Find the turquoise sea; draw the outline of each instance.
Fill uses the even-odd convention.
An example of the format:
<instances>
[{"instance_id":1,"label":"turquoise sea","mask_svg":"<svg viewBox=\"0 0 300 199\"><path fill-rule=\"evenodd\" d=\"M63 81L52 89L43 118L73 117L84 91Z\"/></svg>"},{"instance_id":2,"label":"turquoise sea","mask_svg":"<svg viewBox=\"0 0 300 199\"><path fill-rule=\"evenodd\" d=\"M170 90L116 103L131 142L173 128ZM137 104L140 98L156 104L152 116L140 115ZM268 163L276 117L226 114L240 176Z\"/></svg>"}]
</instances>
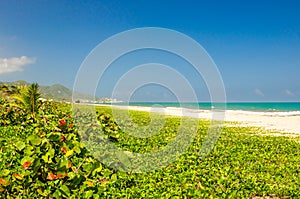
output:
<instances>
[{"instance_id":1,"label":"turquoise sea","mask_svg":"<svg viewBox=\"0 0 300 199\"><path fill-rule=\"evenodd\" d=\"M228 102L230 103L226 103L226 110L236 110L245 111L266 112L291 112L300 111L300 102ZM170 107L177 107L193 109L210 110L214 108L219 106L223 108L224 104L216 103L201 102L197 103L191 103L183 102L185 103L169 102L131 102L127 103L123 102L121 103L115 103L118 105L142 106L149 107L155 106Z\"/></svg>"}]
</instances>

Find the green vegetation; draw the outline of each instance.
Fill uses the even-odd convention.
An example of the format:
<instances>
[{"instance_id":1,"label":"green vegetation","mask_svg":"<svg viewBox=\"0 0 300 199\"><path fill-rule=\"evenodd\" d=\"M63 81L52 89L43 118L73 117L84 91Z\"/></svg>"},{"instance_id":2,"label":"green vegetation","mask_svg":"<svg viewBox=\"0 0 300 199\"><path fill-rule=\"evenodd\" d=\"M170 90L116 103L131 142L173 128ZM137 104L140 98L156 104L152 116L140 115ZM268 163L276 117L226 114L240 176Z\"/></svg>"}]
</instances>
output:
<instances>
[{"instance_id":1,"label":"green vegetation","mask_svg":"<svg viewBox=\"0 0 300 199\"><path fill-rule=\"evenodd\" d=\"M52 99L56 101L66 101L70 102L72 98L72 90L60 84L53 84L55 85L47 86L38 86L40 87L41 97L47 99ZM18 88L26 86L30 86L31 84L25 81L21 80L18 81L5 83L1 82L0 83L0 97L5 97L7 96L15 93L16 90L18 94ZM93 97L92 96L79 93L76 92L76 97L80 98L81 99L93 99ZM97 96L96 99L98 100Z\"/></svg>"},{"instance_id":2,"label":"green vegetation","mask_svg":"<svg viewBox=\"0 0 300 199\"><path fill-rule=\"evenodd\" d=\"M96 133L94 124L88 124L88 131L81 132L80 122L76 127L75 122L76 117L70 111L70 105L54 102L46 102L39 104L40 108L36 111L35 118L24 109L11 106L8 101L1 99L0 104L1 113L0 124L0 198L172 198L251 198L269 196L275 198L299 198L300 192L300 146L298 138L276 137L258 134L259 128L231 127L225 127L213 151L208 155L200 159L199 152L205 134L210 122L200 120L196 136L189 148L173 163L159 170L146 173L134 173L115 170L108 167L97 160L91 154L86 147L88 143L110 140L117 146L127 151L144 153L161 149L174 139L178 130L180 118L172 117L167 117L164 125L157 134L148 138L134 138L121 129L138 125L144 126L150 123L149 113L133 111L129 112L132 120L115 120L112 116L112 111L110 107L97 107L98 126L103 130L102 134ZM125 110L114 110L114 114L126 114ZM110 164L117 164L117 160Z\"/></svg>"},{"instance_id":3,"label":"green vegetation","mask_svg":"<svg viewBox=\"0 0 300 199\"><path fill-rule=\"evenodd\" d=\"M12 105L15 106L26 111L26 112L31 114L33 118L35 118L35 114L40 107L41 103L39 101L41 94L39 91L39 87L37 83L34 83L29 86L25 86L19 87L19 89L18 93L12 95L11 98L12 98L17 102Z\"/></svg>"}]
</instances>

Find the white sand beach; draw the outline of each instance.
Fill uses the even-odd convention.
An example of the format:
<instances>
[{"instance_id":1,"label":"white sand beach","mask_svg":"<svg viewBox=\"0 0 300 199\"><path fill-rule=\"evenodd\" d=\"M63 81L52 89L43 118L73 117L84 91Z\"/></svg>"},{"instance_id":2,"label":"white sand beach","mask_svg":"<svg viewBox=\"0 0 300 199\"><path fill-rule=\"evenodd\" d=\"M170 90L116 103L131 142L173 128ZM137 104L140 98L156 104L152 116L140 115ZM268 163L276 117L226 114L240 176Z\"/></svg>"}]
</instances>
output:
<instances>
[{"instance_id":1,"label":"white sand beach","mask_svg":"<svg viewBox=\"0 0 300 199\"><path fill-rule=\"evenodd\" d=\"M277 132L278 135L283 134L285 135L296 136L300 135L300 111L290 112L256 112L244 111L226 110L225 115L224 121L233 122L240 122L236 125L247 126L253 126L262 127L268 130L272 131ZM167 115L180 116L186 116L205 119L212 119L212 111L206 110L199 110L185 109L173 107L162 108L156 107L127 106L113 106L122 109L136 110L140 111L157 112L162 113Z\"/></svg>"}]
</instances>

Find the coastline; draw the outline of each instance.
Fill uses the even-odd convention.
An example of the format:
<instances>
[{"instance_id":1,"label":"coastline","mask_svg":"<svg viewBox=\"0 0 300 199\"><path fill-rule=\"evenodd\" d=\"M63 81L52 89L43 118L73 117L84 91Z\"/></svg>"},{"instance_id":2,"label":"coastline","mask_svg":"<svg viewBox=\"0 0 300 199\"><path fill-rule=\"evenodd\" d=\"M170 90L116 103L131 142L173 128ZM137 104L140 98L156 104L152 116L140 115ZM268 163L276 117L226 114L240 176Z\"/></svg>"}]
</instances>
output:
<instances>
[{"instance_id":1,"label":"coastline","mask_svg":"<svg viewBox=\"0 0 300 199\"><path fill-rule=\"evenodd\" d=\"M232 122L227 125L247 126L251 126L260 127L271 132L276 133L273 135L300 136L300 112L296 111L288 113L284 112L256 112L252 111L232 110L226 110L225 115L224 122ZM111 106L115 108L140 111L153 112L174 116L184 116L202 119L212 119L212 111L208 110L199 110L189 109L177 107L155 107L133 106L107 105L97 104L92 104L90 105L103 106Z\"/></svg>"}]
</instances>

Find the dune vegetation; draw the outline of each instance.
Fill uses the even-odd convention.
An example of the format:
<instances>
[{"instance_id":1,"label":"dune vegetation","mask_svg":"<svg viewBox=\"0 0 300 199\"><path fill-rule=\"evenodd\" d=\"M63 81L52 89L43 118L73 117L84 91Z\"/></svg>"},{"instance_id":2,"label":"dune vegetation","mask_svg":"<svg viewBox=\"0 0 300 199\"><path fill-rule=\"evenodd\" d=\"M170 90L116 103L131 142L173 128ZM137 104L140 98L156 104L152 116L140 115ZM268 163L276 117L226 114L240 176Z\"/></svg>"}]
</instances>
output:
<instances>
[{"instance_id":1,"label":"dune vegetation","mask_svg":"<svg viewBox=\"0 0 300 199\"><path fill-rule=\"evenodd\" d=\"M261 129L253 127L244 127L232 126L224 127L221 135L212 151L206 156L200 158L199 153L204 137L209 126L209 121L198 120L198 129L195 137L188 149L171 164L161 169L154 171L138 173L120 171L111 167L119 161L110 162L111 166L100 161L103 154L96 158L95 151L90 151L86 149L87 140L94 141L100 139L99 143L108 139L123 150L134 152L145 153L161 149L176 137L180 118L176 117L167 117L164 125L156 135L148 138L136 138L127 134L124 130L125 124L130 127L146 125L152 122L147 112L130 111L131 120L118 123L113 116L111 107L97 107L97 121L93 124L87 124L89 130L82 132L81 126L76 123L76 115L71 110L71 105L63 103L45 101L41 102L38 98L40 91L32 84L24 90L14 93L14 97L3 97L0 101L1 116L0 121L0 198L165 198L292 198L297 198L300 194L300 149L299 138L294 138L279 136L264 135ZM126 110L113 109L120 115L125 114ZM96 130L101 128L101 132Z\"/></svg>"}]
</instances>

